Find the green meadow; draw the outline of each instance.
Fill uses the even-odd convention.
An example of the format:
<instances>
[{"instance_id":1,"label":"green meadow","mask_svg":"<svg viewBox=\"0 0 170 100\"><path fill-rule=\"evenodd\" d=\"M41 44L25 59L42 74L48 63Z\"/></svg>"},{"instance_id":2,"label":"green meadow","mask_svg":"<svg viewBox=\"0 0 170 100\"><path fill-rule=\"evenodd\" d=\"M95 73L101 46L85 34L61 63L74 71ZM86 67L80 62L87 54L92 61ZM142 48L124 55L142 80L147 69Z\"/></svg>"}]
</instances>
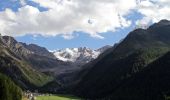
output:
<instances>
[{"instance_id":1,"label":"green meadow","mask_svg":"<svg viewBox=\"0 0 170 100\"><path fill-rule=\"evenodd\" d=\"M69 96L57 95L54 95L50 96L38 96L36 100L81 100L78 98L73 96Z\"/></svg>"}]
</instances>

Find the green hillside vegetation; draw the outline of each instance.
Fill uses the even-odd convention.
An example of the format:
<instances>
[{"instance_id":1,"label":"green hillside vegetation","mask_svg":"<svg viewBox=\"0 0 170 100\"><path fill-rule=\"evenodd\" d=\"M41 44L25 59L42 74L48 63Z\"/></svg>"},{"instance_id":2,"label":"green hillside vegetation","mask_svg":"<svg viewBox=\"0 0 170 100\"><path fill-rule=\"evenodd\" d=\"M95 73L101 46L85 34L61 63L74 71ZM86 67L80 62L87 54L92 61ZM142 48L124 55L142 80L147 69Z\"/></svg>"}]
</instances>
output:
<instances>
[{"instance_id":1,"label":"green hillside vegetation","mask_svg":"<svg viewBox=\"0 0 170 100\"><path fill-rule=\"evenodd\" d=\"M81 75L82 71L79 76L81 76L80 81L75 87L74 90L73 88L75 94L80 96L84 98L94 99L99 98L105 98L110 97L108 96L112 94L114 95L118 95L113 93L119 88L126 86L126 84L125 84L131 77L135 77L137 73L139 73L144 70L148 68L149 65L155 61L156 61L170 50L170 25L168 24L162 24L162 20L158 23L153 25L147 29L146 30L142 29L138 29L131 32L129 34L127 37L107 54L91 62L84 67L88 69L85 69L86 72ZM125 97L122 90L120 93L121 97L122 96L122 100L127 100L123 97ZM129 98L128 100L139 100L137 99L129 99L134 96L129 94ZM150 91L149 90L148 94L150 94L155 94ZM148 97L151 100L157 100L155 99L151 99L151 95ZM169 21L163 21L163 23L169 23ZM136 94L136 96L143 97L139 95L141 94ZM138 92L138 88L133 92ZM134 84L137 80L138 79L134 79ZM114 100L119 100L118 97ZM144 88L146 84L143 84ZM167 88L170 90L170 87ZM126 92L130 92L132 91L128 91ZM145 100L144 97L143 100Z\"/></svg>"},{"instance_id":2,"label":"green hillside vegetation","mask_svg":"<svg viewBox=\"0 0 170 100\"><path fill-rule=\"evenodd\" d=\"M32 88L32 89L38 87L42 86L47 83L53 80L53 78L44 74L40 72L39 72L31 67L32 66L20 57L15 54L6 47L5 47L2 42L0 45L0 72L10 77L11 77L11 79L15 81L18 85L25 89Z\"/></svg>"},{"instance_id":3,"label":"green hillside vegetation","mask_svg":"<svg viewBox=\"0 0 170 100\"><path fill-rule=\"evenodd\" d=\"M20 69L21 70L24 76L24 78L25 78L31 83L38 87L40 87L53 80L53 77L45 75L46 74L41 73L36 70L31 68L26 62L20 62L20 66L21 64Z\"/></svg>"},{"instance_id":4,"label":"green hillside vegetation","mask_svg":"<svg viewBox=\"0 0 170 100\"><path fill-rule=\"evenodd\" d=\"M50 77L33 69L25 62L21 60L17 59L17 60L12 58L12 57L7 56L9 55L0 55L0 65L1 63L0 72L1 72L8 75L9 76L14 78L14 79L23 81L23 82L26 81L31 84L35 85L36 86L41 86L52 80L52 77ZM17 75L18 73L19 75L19 76Z\"/></svg>"},{"instance_id":5,"label":"green hillside vegetation","mask_svg":"<svg viewBox=\"0 0 170 100\"><path fill-rule=\"evenodd\" d=\"M21 100L22 98L22 90L11 81L11 79L5 76L0 73L0 100Z\"/></svg>"},{"instance_id":6,"label":"green hillside vegetation","mask_svg":"<svg viewBox=\"0 0 170 100\"><path fill-rule=\"evenodd\" d=\"M90 96L90 98L94 96L97 97L107 96L108 94L112 93L114 89L115 89L125 81L123 80L125 80L132 76L136 73L141 71L142 70L149 64L157 59L162 56L170 50L169 48L150 48L143 50L142 49L137 51L130 55L124 58L117 60L113 62L109 65L107 65L107 69L102 70L98 69L93 70L93 68L90 72L90 74L87 74L84 78L80 86L76 87L77 88L82 92L79 93L83 93L79 95L83 95L86 97ZM99 65L104 66L103 63L98 63ZM100 71L100 73L97 73L96 75L95 71ZM80 91L77 91L77 95L79 92ZM112 67L113 66L115 67Z\"/></svg>"},{"instance_id":7,"label":"green hillside vegetation","mask_svg":"<svg viewBox=\"0 0 170 100\"><path fill-rule=\"evenodd\" d=\"M111 98L115 100L152 100L168 100L168 99L170 96L170 83L169 85L170 79L170 66L169 68L170 62L170 52L168 52L168 53L161 57L157 60L147 66L144 70L129 78L125 81L124 80L124 85L117 88L109 98Z\"/></svg>"}]
</instances>

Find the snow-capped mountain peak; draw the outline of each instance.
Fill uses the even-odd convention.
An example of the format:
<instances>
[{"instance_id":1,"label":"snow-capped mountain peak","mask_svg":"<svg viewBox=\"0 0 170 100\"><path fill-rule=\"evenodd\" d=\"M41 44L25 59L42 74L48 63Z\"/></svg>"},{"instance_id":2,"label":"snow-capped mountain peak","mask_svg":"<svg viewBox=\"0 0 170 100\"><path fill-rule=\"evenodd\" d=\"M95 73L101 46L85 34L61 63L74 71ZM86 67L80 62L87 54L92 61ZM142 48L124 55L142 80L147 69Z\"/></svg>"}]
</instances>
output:
<instances>
[{"instance_id":1,"label":"snow-capped mountain peak","mask_svg":"<svg viewBox=\"0 0 170 100\"><path fill-rule=\"evenodd\" d=\"M97 58L102 52L104 52L105 49L109 48L109 46L107 46L104 50L99 49L95 50L93 50L89 48L85 47L73 48L67 48L59 50L57 50L53 51L53 53L57 59L67 62L82 63L87 63L92 60Z\"/></svg>"}]
</instances>

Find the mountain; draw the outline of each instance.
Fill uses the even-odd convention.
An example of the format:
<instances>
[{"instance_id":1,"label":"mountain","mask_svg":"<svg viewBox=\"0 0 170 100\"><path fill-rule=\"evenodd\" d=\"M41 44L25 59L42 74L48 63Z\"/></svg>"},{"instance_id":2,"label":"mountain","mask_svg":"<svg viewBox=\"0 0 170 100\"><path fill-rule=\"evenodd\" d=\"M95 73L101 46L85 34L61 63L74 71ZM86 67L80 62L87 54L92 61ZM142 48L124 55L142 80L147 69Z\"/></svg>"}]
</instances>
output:
<instances>
[{"instance_id":1,"label":"mountain","mask_svg":"<svg viewBox=\"0 0 170 100\"><path fill-rule=\"evenodd\" d=\"M81 69L81 65L90 61L95 58L99 55L96 53L102 52L110 46L107 46L103 48L98 51L92 50L88 48L78 48L70 49L60 50L60 54L62 52L65 57L66 57L70 56L71 58L64 58L70 60L66 61L61 61L61 59L57 59L53 53L49 52L46 48L33 44L27 44L20 42L16 41L13 37L9 36L0 36L0 44L1 48L0 59L1 66L0 68L0 72L12 78L14 82L24 89L32 89L43 86L49 82L49 84L50 84L52 80L56 83L58 84L54 86L58 89L59 83L56 82L59 82L65 85L70 84L71 80L74 75L74 73ZM76 62L73 62L74 58ZM52 79L56 78L55 79L55 80Z\"/></svg>"},{"instance_id":2,"label":"mountain","mask_svg":"<svg viewBox=\"0 0 170 100\"><path fill-rule=\"evenodd\" d=\"M65 62L71 62L82 65L91 61L95 59L102 53L106 50L112 47L108 45L106 46L105 46L96 50L92 50L92 49L86 47L72 48L68 48L60 50L57 50L52 53L56 56L56 58Z\"/></svg>"},{"instance_id":3,"label":"mountain","mask_svg":"<svg viewBox=\"0 0 170 100\"><path fill-rule=\"evenodd\" d=\"M53 54L49 52L46 48L38 46L39 45L31 44L27 45L27 44L20 42L16 41L13 37L7 36L2 36L2 38L1 38L3 42L4 43L13 51L19 55L21 55L25 56L31 54L35 54L50 58L55 58Z\"/></svg>"},{"instance_id":4,"label":"mountain","mask_svg":"<svg viewBox=\"0 0 170 100\"><path fill-rule=\"evenodd\" d=\"M83 70L78 74L78 81L79 81L73 89L74 93L84 98L93 99L105 98L106 100L109 99L113 99L111 98L115 96L116 98L117 92L122 96L120 100L137 100L133 99L134 95L129 95L128 99L125 99L127 95L123 95L123 91L119 91L119 88L126 86L126 82L132 78L137 76L135 75L143 71L148 68L149 65L157 60L162 56L167 53L170 49L170 21L164 20L152 25L147 29L137 29L129 33L125 39L121 42L107 51L103 53L105 55L101 55L96 59L89 63L85 65ZM150 97L152 96L148 96L149 100L157 100ZM141 80L139 79L135 79L133 80L134 84L137 80ZM130 90L128 91L129 87L126 91L127 92L131 92ZM140 98L140 94L137 94L136 97L139 96ZM134 90L135 93L139 92L136 90ZM142 98L140 99L143 100L147 100L143 98ZM117 98L113 100L119 100L118 98ZM148 95L150 94L146 94L144 96ZM145 87L146 83L145 85L142 87ZM168 88L170 91L169 87Z\"/></svg>"},{"instance_id":5,"label":"mountain","mask_svg":"<svg viewBox=\"0 0 170 100\"><path fill-rule=\"evenodd\" d=\"M7 36L2 36L1 39L4 44L14 53L18 56L19 56L24 60L29 63L32 67L33 68L41 72L50 73L54 74L56 76L60 74L60 73L71 72L75 70L80 69L79 67L90 61L95 59L101 53L105 50L109 48L110 48L110 46L106 46L98 50L92 50L89 48L84 47L76 48L67 48L62 50L58 50L54 52L49 52L46 48L33 44L27 44L20 42L16 41L13 37Z\"/></svg>"},{"instance_id":6,"label":"mountain","mask_svg":"<svg viewBox=\"0 0 170 100\"><path fill-rule=\"evenodd\" d=\"M22 46L18 45L16 40L11 37L9 37L7 38L11 41L6 42L4 39L4 37L0 36L0 69L0 73L2 73L9 77L18 85L24 89L34 89L34 88L42 86L53 79L53 78L44 74L39 71L34 69L32 65L25 59L24 60L24 56L26 56L30 54L32 54L32 52ZM6 39L6 36L5 37ZM15 44L17 45L14 45Z\"/></svg>"},{"instance_id":7,"label":"mountain","mask_svg":"<svg viewBox=\"0 0 170 100\"><path fill-rule=\"evenodd\" d=\"M70 83L67 81L65 80L70 80L74 74L76 72L82 69L84 64L85 64L95 59L102 53L106 50L112 47L110 46L105 46L97 50L93 50L89 48L85 47L73 48L68 48L54 51L50 51L55 55L55 59L53 59L56 63L50 63L46 65L46 64L44 65L49 66L51 64L55 67L49 67L40 69L40 71L47 73L51 73L52 74L59 80L66 81L66 82L63 83ZM29 59L31 60L36 58L37 60L37 57L33 57L35 58ZM40 63L44 63L44 59L43 61ZM47 62L48 60L50 60L48 57ZM35 63L38 61L34 61Z\"/></svg>"},{"instance_id":8,"label":"mountain","mask_svg":"<svg viewBox=\"0 0 170 100\"><path fill-rule=\"evenodd\" d=\"M105 52L107 50L113 47L109 45L105 45L107 46L104 46L96 50L96 51L100 52L100 54Z\"/></svg>"},{"instance_id":9,"label":"mountain","mask_svg":"<svg viewBox=\"0 0 170 100\"><path fill-rule=\"evenodd\" d=\"M1 40L10 50L14 52L18 55L25 56L29 54L33 54L34 52L31 51L26 48L20 43L16 41L13 37L7 36L3 36L2 35Z\"/></svg>"},{"instance_id":10,"label":"mountain","mask_svg":"<svg viewBox=\"0 0 170 100\"><path fill-rule=\"evenodd\" d=\"M35 69L39 71L49 70L47 69L52 68L54 68L63 64L65 63L61 61L56 59L54 55L45 48L34 44L28 44L28 45L24 43L16 41L13 37L7 36L2 36L2 38L1 39L4 44L13 52L17 55L21 57L29 63L30 63L31 66Z\"/></svg>"},{"instance_id":11,"label":"mountain","mask_svg":"<svg viewBox=\"0 0 170 100\"><path fill-rule=\"evenodd\" d=\"M129 78L125 81L124 81L123 85L119 87L111 94L109 98L111 98L115 100L152 100L168 100L168 99L170 95L170 83L169 85L170 79L170 66L169 68L170 60L170 52L167 53L155 61L148 65L145 69Z\"/></svg>"},{"instance_id":12,"label":"mountain","mask_svg":"<svg viewBox=\"0 0 170 100\"><path fill-rule=\"evenodd\" d=\"M83 47L79 47L81 48L68 48L61 50L60 50L53 52L57 59L58 58L60 60L68 62L82 63L86 63L92 60L93 59L95 59L100 53L98 51L92 50L89 48Z\"/></svg>"},{"instance_id":13,"label":"mountain","mask_svg":"<svg viewBox=\"0 0 170 100\"><path fill-rule=\"evenodd\" d=\"M36 54L39 55L46 57L55 59L55 56L45 48L43 47L37 46L39 45L32 44L28 44L28 45L24 43L18 42L20 43L26 48Z\"/></svg>"},{"instance_id":14,"label":"mountain","mask_svg":"<svg viewBox=\"0 0 170 100\"><path fill-rule=\"evenodd\" d=\"M72 84L73 84L75 80L74 81L74 76L75 78L77 74L82 68L83 70L84 65L89 62L95 59L101 54L105 51L109 49L110 48L112 47L108 45L106 46L105 46L96 50L93 50L89 48L85 47L73 48L69 48L53 51L53 53L56 57L58 60L62 60L63 62L67 63L67 64L50 69L51 70L50 73L53 72L56 77L56 78L60 84L63 84L61 85L69 87L71 83ZM55 81L54 82L55 84Z\"/></svg>"}]
</instances>

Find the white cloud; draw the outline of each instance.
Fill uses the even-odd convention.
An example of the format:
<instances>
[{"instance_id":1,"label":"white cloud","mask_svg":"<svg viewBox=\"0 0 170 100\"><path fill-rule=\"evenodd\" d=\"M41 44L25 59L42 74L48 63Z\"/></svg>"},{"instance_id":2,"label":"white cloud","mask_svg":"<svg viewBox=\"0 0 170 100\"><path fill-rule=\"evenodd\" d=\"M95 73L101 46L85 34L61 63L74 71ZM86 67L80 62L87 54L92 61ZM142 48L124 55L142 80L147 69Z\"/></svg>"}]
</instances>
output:
<instances>
[{"instance_id":1,"label":"white cloud","mask_svg":"<svg viewBox=\"0 0 170 100\"><path fill-rule=\"evenodd\" d=\"M136 23L147 24L151 22L157 22L163 19L165 19L170 20L170 0L144 0L140 2L137 9L139 13L141 13L144 17L140 20L136 21L138 22Z\"/></svg>"},{"instance_id":2,"label":"white cloud","mask_svg":"<svg viewBox=\"0 0 170 100\"><path fill-rule=\"evenodd\" d=\"M102 34L108 31L116 31L116 29L121 28L129 27L131 24L131 20L126 19L126 15L132 14L131 12L135 10L143 15L142 19L137 20L136 23L147 24L151 22L157 22L162 19L166 19L170 20L170 0L31 0L37 3L41 6L50 9L47 11L41 12L35 7L30 6L26 4L25 0L20 0L23 7L19 8L18 12L14 12L8 8L4 11L0 12L0 32L7 35L18 36L28 34L36 35L39 34L45 36L54 36L58 35L63 37L66 39L71 39L75 37L73 33L78 31L83 32L87 34L92 37L103 39Z\"/></svg>"},{"instance_id":3,"label":"white cloud","mask_svg":"<svg viewBox=\"0 0 170 100\"><path fill-rule=\"evenodd\" d=\"M27 4L25 0L20 0L20 4L23 6L25 6Z\"/></svg>"},{"instance_id":4,"label":"white cloud","mask_svg":"<svg viewBox=\"0 0 170 100\"><path fill-rule=\"evenodd\" d=\"M39 34L45 36L50 36L63 35L64 38L69 39L73 38L75 36L71 34L75 31L80 31L89 34L89 36L99 38L103 38L100 33L103 33L109 31L114 31L118 28L122 28L127 27L131 24L131 21L126 19L125 16L129 14L132 8L133 10L136 6L135 0L81 0L31 0L39 4L43 7L49 8L49 10L47 11L41 12L36 8L25 4L25 0L21 0L21 4L26 5L21 8L19 8L18 12L13 12L12 10L8 9L2 12L0 12L0 27L1 25L0 31L1 33L9 35L16 36L28 34L34 34L32 35ZM91 23L88 23L90 19Z\"/></svg>"}]
</instances>

